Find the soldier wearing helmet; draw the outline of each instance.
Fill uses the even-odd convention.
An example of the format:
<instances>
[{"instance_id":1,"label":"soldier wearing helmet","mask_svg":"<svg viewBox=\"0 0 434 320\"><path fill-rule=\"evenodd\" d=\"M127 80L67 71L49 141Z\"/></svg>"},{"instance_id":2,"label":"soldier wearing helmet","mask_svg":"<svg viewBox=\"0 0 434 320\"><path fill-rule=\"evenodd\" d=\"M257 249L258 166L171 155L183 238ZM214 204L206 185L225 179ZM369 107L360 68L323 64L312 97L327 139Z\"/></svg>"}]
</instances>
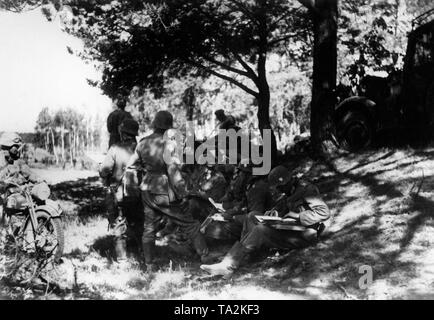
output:
<instances>
[{"instance_id":1,"label":"soldier wearing helmet","mask_svg":"<svg viewBox=\"0 0 434 320\"><path fill-rule=\"evenodd\" d=\"M180 228L181 232L185 234L190 240L196 252L201 258L202 261L207 261L208 253L208 249L203 235L199 232L200 226L199 222L194 220L187 208L185 198L187 195L186 185L180 170L180 166L178 161L165 161L166 147L166 139L165 132L173 127L173 117L171 113L167 111L160 111L156 113L152 125L154 132L140 141L132 157L129 162L128 166L140 166L144 173L140 188L144 214L144 230L142 238L142 246L144 259L148 270L152 270L155 262L154 258L155 240L157 231L163 220L169 220Z\"/></svg>"},{"instance_id":2,"label":"soldier wearing helmet","mask_svg":"<svg viewBox=\"0 0 434 320\"><path fill-rule=\"evenodd\" d=\"M24 145L21 137L16 133L10 132L6 132L0 135L0 144L2 152L2 156L0 160L0 169L8 164L13 164L15 160L20 159L21 151Z\"/></svg>"},{"instance_id":3,"label":"soldier wearing helmet","mask_svg":"<svg viewBox=\"0 0 434 320\"><path fill-rule=\"evenodd\" d=\"M0 141L1 152L0 157L0 181L9 180L17 184L22 184L31 182L35 183L43 181L38 176L31 171L27 164L20 160L22 150L24 146L22 138L16 133L11 132L7 132L0 135Z\"/></svg>"},{"instance_id":4,"label":"soldier wearing helmet","mask_svg":"<svg viewBox=\"0 0 434 320\"><path fill-rule=\"evenodd\" d=\"M225 211L222 215L226 222L215 221L208 226L206 234L211 238L225 240L239 240L242 234L244 224L249 215L260 215L273 206L273 200L266 176L256 176L252 174L252 165L242 160L235 174L236 178L230 188L224 199L223 206Z\"/></svg>"},{"instance_id":5,"label":"soldier wearing helmet","mask_svg":"<svg viewBox=\"0 0 434 320\"><path fill-rule=\"evenodd\" d=\"M123 121L123 120L128 119L133 119L132 115L129 112L125 111L126 103L126 99L120 95L117 96L116 103L117 109L110 113L107 119L107 128L110 136L109 139L109 148L114 144L120 142L121 138L120 136L119 127Z\"/></svg>"},{"instance_id":6,"label":"soldier wearing helmet","mask_svg":"<svg viewBox=\"0 0 434 320\"><path fill-rule=\"evenodd\" d=\"M212 265L201 265L202 269L214 275L230 275L240 265L242 260L248 255L262 248L292 249L305 247L316 242L319 236L325 228L324 221L328 220L330 216L330 212L328 207L322 199L317 188L313 185L294 178L289 170L282 166L278 166L271 171L269 175L269 181L270 187L278 190L283 193L273 210L267 211L264 215L271 215L291 220L292 224L274 224L260 223L253 213L249 215L244 224L240 241L235 243L222 262Z\"/></svg>"},{"instance_id":7,"label":"soldier wearing helmet","mask_svg":"<svg viewBox=\"0 0 434 320\"><path fill-rule=\"evenodd\" d=\"M217 120L219 121L218 128L219 129L229 130L230 129L234 129L237 131L240 129L236 124L235 118L231 115L226 115L224 111L225 110L220 109L214 112Z\"/></svg>"},{"instance_id":8,"label":"soldier wearing helmet","mask_svg":"<svg viewBox=\"0 0 434 320\"><path fill-rule=\"evenodd\" d=\"M127 238L132 238L140 248L141 230L143 226L143 219L140 213L141 209L140 194L138 186L138 177L136 171L130 170L126 171L127 164L134 152L137 145L136 137L138 136L139 125L135 120L127 118L123 120L119 127L120 141L111 145L99 171L100 175L106 188L106 205L109 223L110 228L115 237L115 249L118 263L126 261L127 255Z\"/></svg>"}]
</instances>

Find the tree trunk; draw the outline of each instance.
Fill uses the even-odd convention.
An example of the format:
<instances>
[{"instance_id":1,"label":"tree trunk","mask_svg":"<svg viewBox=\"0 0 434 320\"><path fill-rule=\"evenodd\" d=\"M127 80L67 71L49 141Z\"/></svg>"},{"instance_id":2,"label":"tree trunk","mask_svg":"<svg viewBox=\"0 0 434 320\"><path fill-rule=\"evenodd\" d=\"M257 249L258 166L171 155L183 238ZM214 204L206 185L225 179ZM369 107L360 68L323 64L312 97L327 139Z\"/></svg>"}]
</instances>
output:
<instances>
[{"instance_id":1,"label":"tree trunk","mask_svg":"<svg viewBox=\"0 0 434 320\"><path fill-rule=\"evenodd\" d=\"M311 131L312 145L315 151L322 152L322 142L327 138L327 134L331 124L332 115L335 101L334 92L336 88L337 68L337 38L338 0L315 0L315 7L313 11L314 17L314 35L313 70L312 96L311 109Z\"/></svg>"},{"instance_id":2,"label":"tree trunk","mask_svg":"<svg viewBox=\"0 0 434 320\"><path fill-rule=\"evenodd\" d=\"M264 130L270 130L271 136L271 155L270 155L272 163L275 163L277 155L277 147L276 138L274 133L272 129L269 115L270 101L270 93L268 84L259 90L259 96L257 101L258 103L258 110L257 115L259 128L262 138L264 138ZM262 155L265 157L266 155Z\"/></svg>"},{"instance_id":3,"label":"tree trunk","mask_svg":"<svg viewBox=\"0 0 434 320\"><path fill-rule=\"evenodd\" d=\"M49 151L49 132L50 131L46 130L44 139L45 143L45 149L48 153Z\"/></svg>"},{"instance_id":4,"label":"tree trunk","mask_svg":"<svg viewBox=\"0 0 434 320\"><path fill-rule=\"evenodd\" d=\"M64 164L66 162L65 155L65 129L62 125L61 130L61 147L62 163Z\"/></svg>"},{"instance_id":5,"label":"tree trunk","mask_svg":"<svg viewBox=\"0 0 434 320\"><path fill-rule=\"evenodd\" d=\"M57 155L55 147L55 140L54 133L51 127L50 130L52 139L52 143L53 153L55 157L56 165L60 164L59 163L58 155Z\"/></svg>"},{"instance_id":6,"label":"tree trunk","mask_svg":"<svg viewBox=\"0 0 434 320\"><path fill-rule=\"evenodd\" d=\"M270 130L271 136L271 158L271 163L274 164L277 156L277 147L276 138L271 126L269 113L270 105L270 91L267 79L266 67L266 63L268 47L267 21L265 15L260 15L259 20L261 25L260 38L258 61L257 68L258 77L256 83L259 94L257 98L258 104L258 111L257 115L259 128L262 138L264 138L264 130ZM266 1L261 1L261 4L264 8L265 13L267 4ZM263 157L268 156L264 154Z\"/></svg>"},{"instance_id":7,"label":"tree trunk","mask_svg":"<svg viewBox=\"0 0 434 320\"><path fill-rule=\"evenodd\" d=\"M193 121L194 112L195 104L195 93L194 95L195 88L193 85L185 90L183 99L186 107L186 115L187 121Z\"/></svg>"}]
</instances>

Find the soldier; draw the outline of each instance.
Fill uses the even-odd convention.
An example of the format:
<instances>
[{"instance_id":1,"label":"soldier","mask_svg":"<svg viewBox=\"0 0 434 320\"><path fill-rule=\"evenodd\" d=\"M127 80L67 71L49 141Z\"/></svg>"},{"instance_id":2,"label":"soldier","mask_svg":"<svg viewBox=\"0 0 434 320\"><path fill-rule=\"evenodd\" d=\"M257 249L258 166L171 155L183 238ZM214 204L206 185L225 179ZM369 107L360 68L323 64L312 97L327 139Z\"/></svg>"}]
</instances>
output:
<instances>
[{"instance_id":1,"label":"soldier","mask_svg":"<svg viewBox=\"0 0 434 320\"><path fill-rule=\"evenodd\" d=\"M271 188L275 188L286 195L285 201L280 201L278 209L271 211L265 213L268 215L277 215L284 218L289 218L294 220L295 225L285 230L279 229L274 226L259 223L254 214L250 214L243 227L241 240L235 244L220 263L212 265L202 265L201 268L211 274L229 276L241 263L244 257L253 252L265 247L266 248L288 249L303 248L316 242L319 236L325 227L323 222L330 218L330 212L328 207L321 198L318 189L313 185L299 180L292 176L288 169L282 166L278 166L270 172L268 180Z\"/></svg>"},{"instance_id":2,"label":"soldier","mask_svg":"<svg viewBox=\"0 0 434 320\"><path fill-rule=\"evenodd\" d=\"M172 222L177 225L191 242L202 261L208 261L208 249L203 235L199 232L200 226L199 222L193 219L191 215L187 210L187 203L185 199L187 192L184 179L182 177L178 161L170 161L166 165L165 158L165 132L173 126L173 117L171 113L167 111L159 111L155 116L152 125L154 132L140 141L135 152L130 160L129 165L140 165L144 172L144 176L140 187L145 219L144 224L144 230L142 240L143 253L147 269L151 271L153 267L155 242L156 233L161 222L164 218L168 218Z\"/></svg>"},{"instance_id":3,"label":"soldier","mask_svg":"<svg viewBox=\"0 0 434 320\"><path fill-rule=\"evenodd\" d=\"M100 175L107 190L106 197L106 203L110 228L115 237L115 249L118 262L125 262L127 257L127 238L132 237L140 248L140 238L143 225L143 216L140 214L141 208L140 194L137 183L137 190L132 186L132 192L127 193L131 188L127 189L127 177L130 172L125 172L127 164L134 152L137 145L136 137L138 134L139 125L135 120L127 118L121 124L119 128L120 134L120 142L113 144L110 148L100 168Z\"/></svg>"},{"instance_id":4,"label":"soldier","mask_svg":"<svg viewBox=\"0 0 434 320\"><path fill-rule=\"evenodd\" d=\"M19 161L24 144L22 138L17 133L5 132L0 137L0 145L1 149L0 160L0 181L10 180L15 183L20 185L26 183L35 183L42 182L42 179L35 174L30 170L29 166L24 163L24 161Z\"/></svg>"},{"instance_id":5,"label":"soldier","mask_svg":"<svg viewBox=\"0 0 434 320\"><path fill-rule=\"evenodd\" d=\"M226 201L231 198L231 194L238 194L237 200L230 202L224 202L223 207L226 209L222 216L227 222L222 222L216 221L210 224L206 233L208 236L216 239L239 240L248 212L252 215L261 214L272 207L273 201L269 186L264 176L256 176L252 175L252 166L246 163L238 165L236 172L237 176L240 181L234 185L232 190L230 190L225 198Z\"/></svg>"},{"instance_id":6,"label":"soldier","mask_svg":"<svg viewBox=\"0 0 434 320\"><path fill-rule=\"evenodd\" d=\"M23 161L19 161L24 144L22 138L16 133L6 132L0 135L0 194L3 194L6 190L7 185L6 185L5 181L10 181L19 185L27 183L37 183L42 182L42 179L32 172L28 166ZM3 198L0 196L0 222L4 224L3 209Z\"/></svg>"},{"instance_id":7,"label":"soldier","mask_svg":"<svg viewBox=\"0 0 434 320\"><path fill-rule=\"evenodd\" d=\"M116 103L117 109L110 113L107 119L107 128L110 136L109 141L109 148L115 143L120 142L120 138L119 127L123 120L127 118L132 119L133 117L129 112L125 111L126 103L125 97L118 96Z\"/></svg>"},{"instance_id":8,"label":"soldier","mask_svg":"<svg viewBox=\"0 0 434 320\"><path fill-rule=\"evenodd\" d=\"M215 110L215 115L218 121L219 121L218 128L219 129L229 130L230 129L234 129L237 131L240 129L236 124L235 118L233 116L225 114L224 110L220 109L216 111Z\"/></svg>"}]
</instances>

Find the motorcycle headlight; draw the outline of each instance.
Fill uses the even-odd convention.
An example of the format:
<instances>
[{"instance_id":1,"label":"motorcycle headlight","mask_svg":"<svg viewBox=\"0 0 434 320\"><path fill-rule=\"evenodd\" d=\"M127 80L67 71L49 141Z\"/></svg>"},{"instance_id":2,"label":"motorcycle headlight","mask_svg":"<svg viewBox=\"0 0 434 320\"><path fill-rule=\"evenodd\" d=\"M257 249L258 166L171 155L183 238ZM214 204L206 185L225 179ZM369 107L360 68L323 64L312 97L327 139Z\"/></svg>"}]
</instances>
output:
<instances>
[{"instance_id":1,"label":"motorcycle headlight","mask_svg":"<svg viewBox=\"0 0 434 320\"><path fill-rule=\"evenodd\" d=\"M43 201L47 200L50 196L51 192L50 193L50 189L46 183L42 183L35 185L32 189L32 196L36 198L38 200Z\"/></svg>"},{"instance_id":2,"label":"motorcycle headlight","mask_svg":"<svg viewBox=\"0 0 434 320\"><path fill-rule=\"evenodd\" d=\"M14 197L9 197L7 200L7 202L6 207L9 208L15 208L17 205L17 199Z\"/></svg>"}]
</instances>

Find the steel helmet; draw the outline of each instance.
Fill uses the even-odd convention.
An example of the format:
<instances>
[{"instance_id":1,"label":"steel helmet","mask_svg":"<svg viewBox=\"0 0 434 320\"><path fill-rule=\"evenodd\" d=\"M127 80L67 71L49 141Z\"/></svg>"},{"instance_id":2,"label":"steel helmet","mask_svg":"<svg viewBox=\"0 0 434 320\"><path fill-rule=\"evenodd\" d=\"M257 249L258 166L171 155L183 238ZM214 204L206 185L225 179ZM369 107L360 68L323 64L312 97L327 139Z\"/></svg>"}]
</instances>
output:
<instances>
[{"instance_id":1,"label":"steel helmet","mask_svg":"<svg viewBox=\"0 0 434 320\"><path fill-rule=\"evenodd\" d=\"M7 148L10 148L14 146L18 146L18 148L22 146L23 145L23 141L21 137L16 133L12 132L6 132L0 135L0 145Z\"/></svg>"},{"instance_id":2,"label":"steel helmet","mask_svg":"<svg viewBox=\"0 0 434 320\"><path fill-rule=\"evenodd\" d=\"M154 119L152 123L152 127L156 129L165 129L165 130L169 129L173 127L173 117L171 113L168 111L164 110L162 111L158 111L156 114Z\"/></svg>"},{"instance_id":3,"label":"steel helmet","mask_svg":"<svg viewBox=\"0 0 434 320\"><path fill-rule=\"evenodd\" d=\"M215 115L219 121L225 121L227 118L223 109L220 109L214 112Z\"/></svg>"},{"instance_id":4,"label":"steel helmet","mask_svg":"<svg viewBox=\"0 0 434 320\"><path fill-rule=\"evenodd\" d=\"M270 187L273 187L285 185L291 180L291 172L285 167L281 165L280 165L271 170L270 174L269 172L268 180Z\"/></svg>"},{"instance_id":5,"label":"steel helmet","mask_svg":"<svg viewBox=\"0 0 434 320\"><path fill-rule=\"evenodd\" d=\"M130 135L137 136L138 134L139 126L138 122L133 119L128 118L124 120L123 120L119 127L120 132L122 132Z\"/></svg>"}]
</instances>

